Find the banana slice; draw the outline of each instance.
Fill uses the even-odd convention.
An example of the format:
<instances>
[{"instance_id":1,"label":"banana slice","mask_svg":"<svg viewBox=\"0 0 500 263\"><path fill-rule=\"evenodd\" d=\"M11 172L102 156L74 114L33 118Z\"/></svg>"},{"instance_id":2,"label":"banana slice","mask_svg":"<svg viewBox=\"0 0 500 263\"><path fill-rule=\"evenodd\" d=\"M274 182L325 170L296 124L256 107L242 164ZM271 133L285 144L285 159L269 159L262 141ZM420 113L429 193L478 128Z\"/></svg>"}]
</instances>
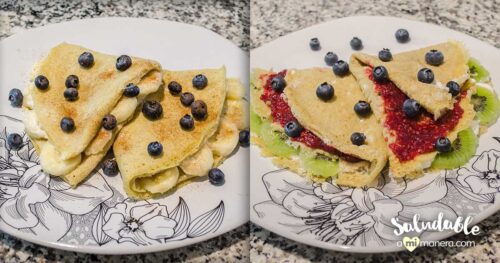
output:
<instances>
[{"instance_id":1,"label":"banana slice","mask_svg":"<svg viewBox=\"0 0 500 263\"><path fill-rule=\"evenodd\" d=\"M126 121L132 116L136 109L138 104L138 102L137 98L133 97L132 98L126 97L122 97L113 110L112 109L111 115L114 115L117 121L117 123L121 124Z\"/></svg>"},{"instance_id":2,"label":"banana slice","mask_svg":"<svg viewBox=\"0 0 500 263\"><path fill-rule=\"evenodd\" d=\"M181 162L180 167L185 174L196 176L203 176L207 175L209 171L212 167L214 162L212 150L206 145L193 155L187 158Z\"/></svg>"},{"instance_id":3,"label":"banana slice","mask_svg":"<svg viewBox=\"0 0 500 263\"><path fill-rule=\"evenodd\" d=\"M152 193L164 193L176 186L177 182L179 178L179 171L177 167L173 167L157 174L151 177L139 178L136 183L144 189Z\"/></svg>"},{"instance_id":4,"label":"banana slice","mask_svg":"<svg viewBox=\"0 0 500 263\"><path fill-rule=\"evenodd\" d=\"M53 145L49 143L44 143L41 148L40 158L42 167L43 167L44 171L55 176L62 176L67 174L72 171L80 164L82 159L81 154L69 159L65 160L61 158L61 154L57 151Z\"/></svg>"},{"instance_id":5,"label":"banana slice","mask_svg":"<svg viewBox=\"0 0 500 263\"><path fill-rule=\"evenodd\" d=\"M239 139L239 132L235 124L225 119L224 118L221 122L217 132L211 139L208 143L211 150L212 148L213 153L219 156L227 156L232 153L232 152L236 147L238 143Z\"/></svg>"},{"instance_id":6,"label":"banana slice","mask_svg":"<svg viewBox=\"0 0 500 263\"><path fill-rule=\"evenodd\" d=\"M233 123L234 123L239 130L243 130L248 128L249 124L248 111L247 113L248 106L248 102L247 102L243 100L227 100L226 102L225 109L223 117L224 118Z\"/></svg>"},{"instance_id":7,"label":"banana slice","mask_svg":"<svg viewBox=\"0 0 500 263\"><path fill-rule=\"evenodd\" d=\"M228 87L226 98L229 100L239 100L244 97L245 93L244 87L238 79L228 79L227 81L227 85L229 88Z\"/></svg>"}]
</instances>

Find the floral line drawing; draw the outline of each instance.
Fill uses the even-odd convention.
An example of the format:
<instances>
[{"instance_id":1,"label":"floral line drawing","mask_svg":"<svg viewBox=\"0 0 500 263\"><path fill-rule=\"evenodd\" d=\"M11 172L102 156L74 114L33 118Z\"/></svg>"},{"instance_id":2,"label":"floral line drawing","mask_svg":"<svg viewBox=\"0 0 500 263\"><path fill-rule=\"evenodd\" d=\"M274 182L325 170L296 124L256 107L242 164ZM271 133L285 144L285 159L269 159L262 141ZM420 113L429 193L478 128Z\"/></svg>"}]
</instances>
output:
<instances>
[{"instance_id":1,"label":"floral line drawing","mask_svg":"<svg viewBox=\"0 0 500 263\"><path fill-rule=\"evenodd\" d=\"M301 235L310 236L321 241L345 245L362 246L381 246L390 244L401 239L392 232L396 229L390 222L391 218L398 217L401 222L410 222L413 218L413 214L419 213L422 220L433 220L437 215L437 211L443 212L445 218L453 220L458 216L450 206L439 202L447 193L447 187L444 174L437 174L420 178L409 182L404 181L397 183L385 173L374 187L354 188L339 186L330 180L320 183L314 183L308 182L286 170L276 170L265 174L262 179L272 200L256 204L253 208L260 218L264 218L289 229L293 232Z\"/></svg>"},{"instance_id":2,"label":"floral line drawing","mask_svg":"<svg viewBox=\"0 0 500 263\"><path fill-rule=\"evenodd\" d=\"M159 244L171 241L199 237L211 233L215 233L222 224L224 216L224 203L222 200L217 207L203 214L191 221L191 216L189 208L183 198L181 197L177 206L169 213L166 206L146 201L134 202L128 198L112 207L107 208L101 207L98 215L94 220L92 233L96 242L100 245L105 244L112 240L116 241L117 243L130 242L136 245L148 245Z\"/></svg>"},{"instance_id":3,"label":"floral line drawing","mask_svg":"<svg viewBox=\"0 0 500 263\"><path fill-rule=\"evenodd\" d=\"M65 235L72 225L72 215L83 215L90 212L113 195L112 190L100 174L97 174L81 185L78 192L60 179L51 177L42 171L33 145L24 132L20 133L23 138L23 144L18 150L10 149L7 142L7 137L10 132L23 130L22 122L13 118L0 115L2 125L0 133L0 221L20 231L30 233L36 236L46 236L51 241L57 241ZM74 206L75 201L80 205Z\"/></svg>"},{"instance_id":4,"label":"floral line drawing","mask_svg":"<svg viewBox=\"0 0 500 263\"><path fill-rule=\"evenodd\" d=\"M492 149L481 153L472 160L470 167L462 167L457 170L434 173L412 180L394 181L385 170L376 183L370 187L355 188L340 186L330 179L324 182L311 182L285 169L273 170L262 175L262 180L270 199L253 205L253 209L257 216L268 224L274 225L306 238L342 245L357 246L382 246L394 244L402 238L394 234L395 227L390 220L395 217L402 223L411 223L414 215L419 214L421 223L436 220L438 213L443 213L443 219L454 220L461 214L460 209L443 200L455 190L469 202L494 203L500 193L500 151ZM423 232L422 237L432 232Z\"/></svg>"},{"instance_id":5,"label":"floral line drawing","mask_svg":"<svg viewBox=\"0 0 500 263\"><path fill-rule=\"evenodd\" d=\"M475 158L470 168L462 167L455 171L447 175L447 181L453 185L463 196L473 201L483 203L494 203L500 194L500 151L493 149L483 152Z\"/></svg>"},{"instance_id":6,"label":"floral line drawing","mask_svg":"<svg viewBox=\"0 0 500 263\"><path fill-rule=\"evenodd\" d=\"M97 168L92 175L75 189L61 179L49 175L43 172L33 145L24 131L24 126L21 121L8 116L0 115L0 227L9 227L47 241L60 241L69 236L72 229L89 229L78 243L101 246L111 243L120 244L151 245L198 237L218 231L224 219L225 211L224 201L220 201L216 207L192 219L190 210L183 198L179 197L178 205L170 211L163 205L157 202L139 201L124 198L109 185L106 179ZM8 135L15 132L23 137L23 145L17 149L10 149L7 142ZM90 217L90 225L86 221L76 220L83 217Z\"/></svg>"}]
</instances>

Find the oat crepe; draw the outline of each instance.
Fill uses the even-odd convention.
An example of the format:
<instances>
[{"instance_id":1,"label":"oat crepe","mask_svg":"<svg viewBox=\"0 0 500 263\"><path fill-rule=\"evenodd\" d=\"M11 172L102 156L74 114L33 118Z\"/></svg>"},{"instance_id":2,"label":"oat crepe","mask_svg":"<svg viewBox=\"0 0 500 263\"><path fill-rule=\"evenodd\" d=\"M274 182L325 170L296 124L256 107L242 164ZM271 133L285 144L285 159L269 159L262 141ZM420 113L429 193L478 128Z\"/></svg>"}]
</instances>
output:
<instances>
[{"instance_id":1,"label":"oat crepe","mask_svg":"<svg viewBox=\"0 0 500 263\"><path fill-rule=\"evenodd\" d=\"M383 139L381 128L377 123L375 116L371 115L364 117L357 116L353 108L357 102L364 99L362 92L353 76L336 77L330 68L312 68L300 70L287 70L285 79L287 84L283 94L294 116L301 125L318 137L326 144L334 148L341 153L349 155L358 159L354 162L339 158L339 170L336 182L341 185L356 186L364 186L369 184L380 174L386 163L385 143ZM252 103L255 113L264 119L274 122L273 126L283 131L282 127L273 118L269 105L260 99L263 92L263 86L267 79L266 75L273 73L256 69L253 74L259 78L254 78L254 88L252 96ZM327 101L320 100L316 94L317 87L325 81L334 87L335 93L334 97ZM300 172L300 161L293 158L287 159L277 157L280 165ZM358 146L353 144L350 139L353 132L362 132L366 137L365 144ZM299 143L300 147L309 148L305 144ZM260 145L265 149L265 145Z\"/></svg>"},{"instance_id":2,"label":"oat crepe","mask_svg":"<svg viewBox=\"0 0 500 263\"><path fill-rule=\"evenodd\" d=\"M453 41L443 43L411 51L395 54L393 55L393 59L387 62L381 61L378 57L359 52L353 54L351 60L357 60L363 65L368 65L372 67L382 65L388 70L390 80L402 91L409 97L416 100L429 112L437 119L448 111L453 108L453 104L454 100L446 87L447 82L452 80L462 86L469 77L467 62L469 58L468 53L461 43ZM443 65L435 66L426 63L425 58L425 54L431 50L437 50L442 52L445 58ZM429 84L417 81L417 72L423 68L428 68L432 70L435 77L434 82Z\"/></svg>"},{"instance_id":3,"label":"oat crepe","mask_svg":"<svg viewBox=\"0 0 500 263\"><path fill-rule=\"evenodd\" d=\"M73 186L83 181L99 162L111 146L117 132L130 118L144 96L157 90L161 83L160 65L154 61L132 57L132 65L122 72L116 69L117 56L107 55L75 45L63 43L51 49L48 55L35 66L33 77L44 75L49 81L49 87L45 90L38 89L32 82L25 92L26 100L24 104L25 114L24 120L27 132L34 143L41 160L42 167L47 172L55 176L60 176ZM65 82L68 75L75 75L79 78L78 95L77 101L67 101L63 95L66 89ZM111 131L104 130L101 126L103 117L111 113L117 117L117 127ZM88 68L81 67L78 62L79 56L84 52L91 52L94 58L94 64ZM131 98L123 96L124 89L129 82L138 85L140 89L139 96ZM75 128L72 132L65 132L61 129L60 122L63 117L69 117L74 120Z\"/></svg>"},{"instance_id":4,"label":"oat crepe","mask_svg":"<svg viewBox=\"0 0 500 263\"><path fill-rule=\"evenodd\" d=\"M113 148L123 179L125 189L128 195L136 199L146 199L166 192L173 188L181 182L193 177L205 176L211 168L219 164L228 155L232 152L237 145L237 136L240 129L247 125L241 117L244 112L244 104L234 104L230 101L242 101L241 83L234 91L228 92L228 82L233 83L226 79L225 68L214 69L183 71L164 71L163 80L166 85L172 81L178 82L182 87L182 92L189 92L193 94L196 100L203 100L207 106L207 115L204 120L194 120L194 127L191 131L183 129L178 122L186 114L191 114L191 108L182 104L180 100L180 96L171 94L167 88L162 88L157 92L148 96L146 100L154 100L159 101L163 108L163 115L158 120L150 120L139 111L132 121L122 129L115 142ZM150 142L157 141L163 145L163 153L157 157L150 156L147 149ZM208 80L208 85L202 89L193 88L192 79L196 74L204 74ZM226 134L217 140L210 138L218 134ZM230 93L232 98L226 99Z\"/></svg>"},{"instance_id":5,"label":"oat crepe","mask_svg":"<svg viewBox=\"0 0 500 263\"><path fill-rule=\"evenodd\" d=\"M391 173L394 177L404 177L413 178L422 175L425 169L429 168L437 153L433 145L438 136L433 133L439 128L447 126L440 136L445 136L452 142L456 139L459 132L470 127L475 115L475 111L471 102L471 96L474 92L474 87L468 82L467 65L468 56L460 44L452 41L414 51L402 53L394 56L394 62L381 63L377 58L355 52L350 61L350 70L357 80L370 103L375 114L384 128L384 136L387 142L389 157L389 165ZM446 83L451 80L457 81L462 87L461 93L453 99L446 89L436 85L424 84L410 77L422 67L432 68L437 83ZM400 104L397 108L390 106L393 102L384 100L413 98L428 111L415 118L405 118ZM388 70L390 82L378 86L371 75L372 68L377 65L384 65ZM426 64L425 59L425 53L433 48L444 53L444 63L437 67ZM445 92L451 99L451 106L441 107L448 104L448 99L443 100ZM400 120L397 124L388 116L399 116ZM413 144L414 140L429 147L422 147ZM437 120L436 113L440 114ZM390 99L387 94L392 94Z\"/></svg>"}]
</instances>

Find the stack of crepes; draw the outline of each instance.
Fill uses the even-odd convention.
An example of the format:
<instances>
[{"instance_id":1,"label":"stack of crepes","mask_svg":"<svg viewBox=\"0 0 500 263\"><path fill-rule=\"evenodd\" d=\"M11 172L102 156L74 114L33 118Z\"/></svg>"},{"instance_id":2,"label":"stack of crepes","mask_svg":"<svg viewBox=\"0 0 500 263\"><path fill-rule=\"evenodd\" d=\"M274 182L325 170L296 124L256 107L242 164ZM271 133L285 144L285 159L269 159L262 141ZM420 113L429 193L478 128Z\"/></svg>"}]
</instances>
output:
<instances>
[{"instance_id":1,"label":"stack of crepes","mask_svg":"<svg viewBox=\"0 0 500 263\"><path fill-rule=\"evenodd\" d=\"M210 169L219 165L237 147L239 131L248 127L245 115L244 89L238 79L226 79L224 68L181 72L163 71L157 62L135 57L131 58L131 65L125 70L117 70L117 56L107 55L75 45L63 43L51 49L48 55L36 65L33 74L33 79L37 76L43 75L50 81L47 89L37 89L33 81L25 91L24 110L24 118L25 128L38 153L43 170L51 175L60 177L74 187L87 178L98 165L112 147L123 178L125 191L133 198L142 199L167 192L181 182L197 176L205 176ZM197 99L204 100L208 107L208 118L195 123L195 127L190 131L182 130L178 120L189 111L189 107L182 106L179 97L170 94L161 84L174 79L183 85L183 90L193 93ZM153 121L145 119L141 111L144 100L157 100L163 105L163 114L160 119ZM75 75L79 78L78 97L75 101L66 101L63 94L66 89L65 82L69 75ZM193 89L191 81L194 75L204 73L208 79L208 86L202 90ZM154 141L162 142L165 152L159 158L148 155L148 144ZM79 56L86 51L93 55L94 61L91 67L82 67L78 62ZM103 118L108 114L115 116L117 123L116 128L108 131L102 127ZM66 133L61 127L61 119L69 116L74 122L74 130ZM124 89L131 84L137 85L140 91L138 96L124 96Z\"/></svg>"},{"instance_id":2,"label":"stack of crepes","mask_svg":"<svg viewBox=\"0 0 500 263\"><path fill-rule=\"evenodd\" d=\"M341 77L335 75L330 68L318 68L297 70L293 69L276 73L255 69L252 78L252 142L261 147L263 155L272 157L275 163L316 180L334 177L337 184L351 186L364 186L372 184L388 161L390 174L396 178L415 178L432 169L453 169L465 164L475 153L479 130L483 131L499 117L498 100L488 79L474 79L468 66L481 67L477 62L471 62L465 49L459 42L449 41L444 43L394 55L391 61L384 62L377 57L358 52L353 54L350 61L350 73ZM422 113L416 118L407 117L402 109L404 101L411 98L422 106ZM331 100L325 102L316 95L316 89L322 83L327 83L334 87L335 95ZM297 120L304 128L299 137L291 138L284 133L284 125L291 120ZM444 56L444 62L437 66L426 64L425 55L431 50L439 50ZM439 137L447 137L453 144L453 151L446 153L438 153L435 144ZM353 109L358 100L370 103L373 114L366 116L358 116ZM376 66L384 66L388 72L388 80L383 83L375 82L372 71ZM435 77L432 83L423 83L417 79L418 70L430 67ZM271 81L274 76L283 76L287 84L282 93L273 90ZM353 132L365 134L366 140L362 145L358 146L348 140ZM460 93L456 96L451 95L446 84L454 80L460 87Z\"/></svg>"}]
</instances>

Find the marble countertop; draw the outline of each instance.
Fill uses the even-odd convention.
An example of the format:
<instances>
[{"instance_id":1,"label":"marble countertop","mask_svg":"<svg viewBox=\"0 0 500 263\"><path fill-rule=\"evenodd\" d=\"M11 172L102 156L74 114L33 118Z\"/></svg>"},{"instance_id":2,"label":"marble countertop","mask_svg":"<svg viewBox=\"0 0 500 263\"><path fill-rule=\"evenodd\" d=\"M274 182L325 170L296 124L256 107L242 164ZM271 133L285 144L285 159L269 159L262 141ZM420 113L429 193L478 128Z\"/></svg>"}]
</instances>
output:
<instances>
[{"instance_id":1,"label":"marble countertop","mask_svg":"<svg viewBox=\"0 0 500 263\"><path fill-rule=\"evenodd\" d=\"M500 48L500 3L496 0L473 1L455 0L434 1L430 0L411 0L407 1L389 0L379 0L375 2L370 0L358 0L354 1L346 0L259 0L251 2L251 10L250 14L251 24L250 30L251 34L250 45L252 49L297 30L322 22L343 17L357 15L386 15L427 22L444 26L470 35L497 47ZM408 252L377 254L357 254L325 251L286 239L252 224L250 239L250 257L253 262L278 262L284 259L288 262L429 262L437 261L456 262L500 262L500 212L478 224L483 231L481 235L473 237L461 235L456 235L448 240L474 240L477 246L468 248L432 248L420 249L412 253Z\"/></svg>"},{"instance_id":2,"label":"marble countertop","mask_svg":"<svg viewBox=\"0 0 500 263\"><path fill-rule=\"evenodd\" d=\"M243 49L248 51L249 43L249 1L223 1L209 0L205 1L187 0L157 1L153 0L147 1L123 0L119 1L95 0L68 1L62 0L43 1L17 0L0 0L0 39L5 38L23 29L39 27L48 24L71 20L99 17L119 16L124 17L146 17L176 21L203 26L225 37ZM0 232L0 262L138 262L218 262L248 262L248 237L249 227L245 225L237 229L218 237L205 242L175 250L156 253L125 256L110 256L94 255L70 252L52 249L19 240L4 233Z\"/></svg>"}]
</instances>

